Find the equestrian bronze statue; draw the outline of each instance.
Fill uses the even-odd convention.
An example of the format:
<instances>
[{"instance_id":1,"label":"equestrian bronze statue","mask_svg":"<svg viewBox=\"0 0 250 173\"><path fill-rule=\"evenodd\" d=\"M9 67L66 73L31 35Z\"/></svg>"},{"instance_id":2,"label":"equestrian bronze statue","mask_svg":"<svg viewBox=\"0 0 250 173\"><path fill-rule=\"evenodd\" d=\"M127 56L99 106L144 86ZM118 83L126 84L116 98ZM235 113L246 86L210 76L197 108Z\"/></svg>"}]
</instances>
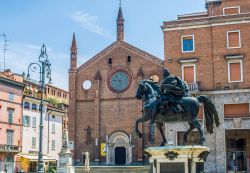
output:
<instances>
[{"instance_id":1,"label":"equestrian bronze statue","mask_svg":"<svg viewBox=\"0 0 250 173\"><path fill-rule=\"evenodd\" d=\"M205 126L208 133L213 133L214 124L218 127L220 123L216 109L211 99L207 96L202 95L197 97L194 97L189 94L189 90L187 84L179 77L170 74L169 70L164 68L164 78L159 84L151 80L145 79L140 81L137 88L136 97L143 100L143 116L136 120L136 124L135 129L140 138L142 135L138 128L138 124L148 121L155 123L160 131L163 141L160 146L164 146L167 142L164 134L163 127L163 123L186 122L189 124L189 128L184 134L184 144L187 143L187 137L190 132L196 128L198 131L200 137L199 144L202 146L205 140L203 132L197 118L200 106L199 107L199 103L203 103L204 106Z\"/></svg>"}]
</instances>

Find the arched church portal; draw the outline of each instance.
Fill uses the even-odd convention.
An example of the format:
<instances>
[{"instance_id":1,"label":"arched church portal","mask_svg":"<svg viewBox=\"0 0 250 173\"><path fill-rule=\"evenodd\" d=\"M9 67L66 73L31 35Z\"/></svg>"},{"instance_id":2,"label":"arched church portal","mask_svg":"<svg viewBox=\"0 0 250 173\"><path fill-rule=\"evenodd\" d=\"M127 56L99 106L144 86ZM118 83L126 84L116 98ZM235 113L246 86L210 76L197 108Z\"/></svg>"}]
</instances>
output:
<instances>
[{"instance_id":1,"label":"arched church portal","mask_svg":"<svg viewBox=\"0 0 250 173\"><path fill-rule=\"evenodd\" d=\"M120 165L130 164L132 161L132 146L129 137L126 133L122 132L115 132L109 137L108 141L107 150L107 157L106 159L107 163L113 164Z\"/></svg>"}]
</instances>

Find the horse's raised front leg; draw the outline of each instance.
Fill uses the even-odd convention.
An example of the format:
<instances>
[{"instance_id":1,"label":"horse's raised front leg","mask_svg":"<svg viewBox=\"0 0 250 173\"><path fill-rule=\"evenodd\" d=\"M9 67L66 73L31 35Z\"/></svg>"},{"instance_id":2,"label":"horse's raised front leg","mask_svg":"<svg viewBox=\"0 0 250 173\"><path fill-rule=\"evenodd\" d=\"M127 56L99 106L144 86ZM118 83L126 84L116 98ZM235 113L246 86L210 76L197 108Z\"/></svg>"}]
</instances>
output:
<instances>
[{"instance_id":1,"label":"horse's raised front leg","mask_svg":"<svg viewBox=\"0 0 250 173\"><path fill-rule=\"evenodd\" d=\"M166 146L164 145L168 143L167 142L166 138L164 134L163 127L163 123L161 122L157 122L156 124L160 132L161 136L163 140L160 146Z\"/></svg>"},{"instance_id":2,"label":"horse's raised front leg","mask_svg":"<svg viewBox=\"0 0 250 173\"><path fill-rule=\"evenodd\" d=\"M191 123L189 123L189 129L184 133L183 142L184 140L184 145L188 144L187 143L187 138L189 133L195 128L193 124Z\"/></svg>"},{"instance_id":3,"label":"horse's raised front leg","mask_svg":"<svg viewBox=\"0 0 250 173\"><path fill-rule=\"evenodd\" d=\"M142 116L142 117L137 119L136 121L135 130L136 133L141 139L142 135L142 134L139 130L139 123L144 123L142 122L149 121L150 120L150 116L144 116L146 115Z\"/></svg>"}]
</instances>

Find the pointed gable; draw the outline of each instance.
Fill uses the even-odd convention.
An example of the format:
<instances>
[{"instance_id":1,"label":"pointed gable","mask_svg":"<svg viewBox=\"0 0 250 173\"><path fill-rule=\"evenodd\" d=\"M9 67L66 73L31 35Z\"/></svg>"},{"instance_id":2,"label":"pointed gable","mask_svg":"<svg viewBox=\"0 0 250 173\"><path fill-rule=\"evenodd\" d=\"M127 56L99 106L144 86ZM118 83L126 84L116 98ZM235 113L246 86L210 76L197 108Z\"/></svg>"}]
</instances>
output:
<instances>
[{"instance_id":1,"label":"pointed gable","mask_svg":"<svg viewBox=\"0 0 250 173\"><path fill-rule=\"evenodd\" d=\"M78 68L78 72L82 70L90 65L95 62L100 60L102 58L106 58L105 56L111 52L113 50L117 48L121 47L129 51L127 52L131 52L130 51L140 56L141 57L145 58L145 60L149 61L155 64L157 64L161 66L163 65L163 60L149 53L129 44L125 42L115 41L117 42L112 43L111 45L104 49L93 57L83 64Z\"/></svg>"}]
</instances>

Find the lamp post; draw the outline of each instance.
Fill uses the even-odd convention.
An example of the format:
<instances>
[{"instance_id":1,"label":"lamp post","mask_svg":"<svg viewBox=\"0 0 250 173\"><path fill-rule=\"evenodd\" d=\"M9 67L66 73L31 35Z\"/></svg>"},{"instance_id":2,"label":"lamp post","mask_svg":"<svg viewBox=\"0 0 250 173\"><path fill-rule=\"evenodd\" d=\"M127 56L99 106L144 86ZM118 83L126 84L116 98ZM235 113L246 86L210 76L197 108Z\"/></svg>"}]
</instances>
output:
<instances>
[{"instance_id":1,"label":"lamp post","mask_svg":"<svg viewBox=\"0 0 250 173\"><path fill-rule=\"evenodd\" d=\"M30 76L30 72L39 72L40 79L39 80L40 85L41 89L40 108L40 116L39 135L39 143L38 162L38 171L39 173L43 173L44 172L43 155L42 151L43 137L43 105L44 103L43 96L45 89L45 81L47 77L49 79L49 83L51 83L51 69L50 67L51 65L48 59L48 56L46 52L46 48L44 44L43 45L41 49L41 54L40 54L38 62L34 63L31 63L28 67L28 72L27 77L29 80Z\"/></svg>"}]
</instances>

